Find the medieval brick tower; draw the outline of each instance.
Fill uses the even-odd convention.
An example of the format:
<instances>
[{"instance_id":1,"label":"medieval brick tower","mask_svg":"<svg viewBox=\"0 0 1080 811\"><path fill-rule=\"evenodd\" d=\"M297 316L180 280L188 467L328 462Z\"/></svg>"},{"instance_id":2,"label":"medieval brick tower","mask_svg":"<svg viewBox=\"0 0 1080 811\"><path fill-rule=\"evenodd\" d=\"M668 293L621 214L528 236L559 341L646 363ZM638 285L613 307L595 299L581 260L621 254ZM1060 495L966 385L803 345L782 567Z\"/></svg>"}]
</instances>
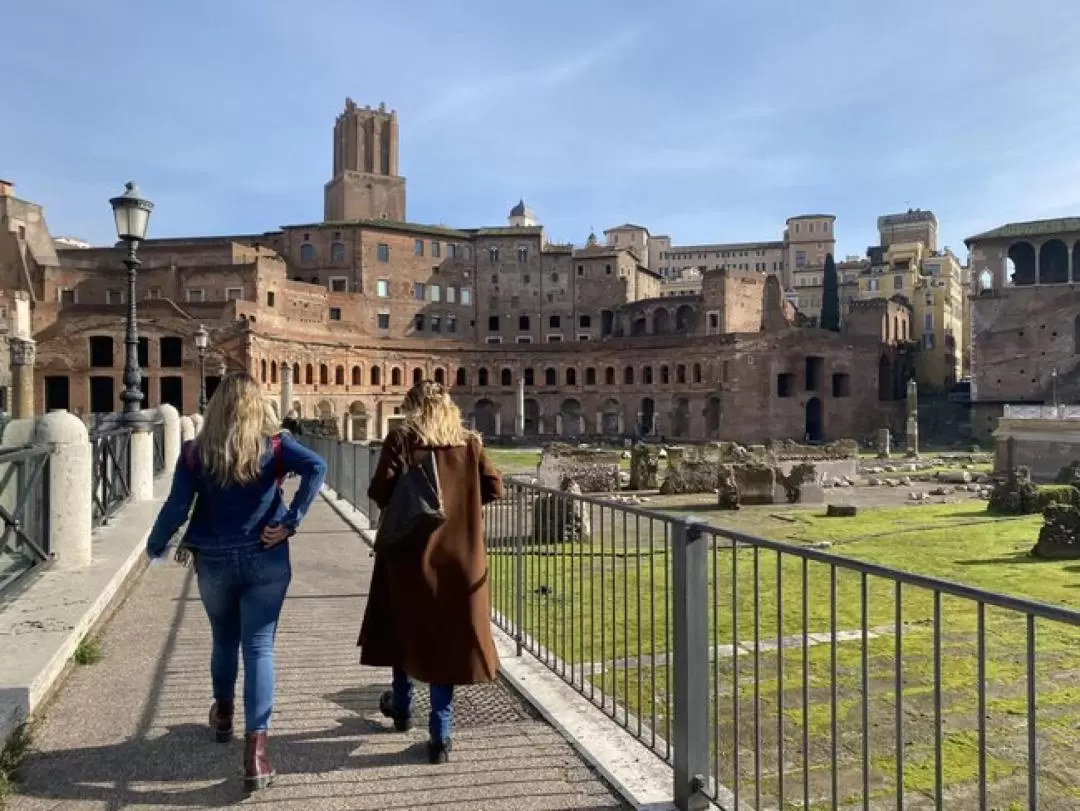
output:
<instances>
[{"instance_id":1,"label":"medieval brick tower","mask_svg":"<svg viewBox=\"0 0 1080 811\"><path fill-rule=\"evenodd\" d=\"M337 118L334 129L333 164L333 178L325 187L324 216L326 222L363 219L401 221L406 220L406 180L398 175L398 125L396 111L387 111L383 103L376 109L358 107L352 99L346 99L344 111Z\"/></svg>"}]
</instances>

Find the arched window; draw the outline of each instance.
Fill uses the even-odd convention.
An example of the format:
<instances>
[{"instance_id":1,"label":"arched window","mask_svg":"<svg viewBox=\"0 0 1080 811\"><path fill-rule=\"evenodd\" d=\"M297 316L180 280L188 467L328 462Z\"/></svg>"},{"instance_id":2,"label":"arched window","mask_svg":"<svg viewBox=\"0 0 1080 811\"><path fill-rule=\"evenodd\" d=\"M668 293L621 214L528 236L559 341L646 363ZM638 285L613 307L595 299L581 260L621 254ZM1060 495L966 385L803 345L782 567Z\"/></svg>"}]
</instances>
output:
<instances>
[{"instance_id":1,"label":"arched window","mask_svg":"<svg viewBox=\"0 0 1080 811\"><path fill-rule=\"evenodd\" d=\"M702 367L700 363L694 363L693 366L693 383L702 383L703 376L702 373Z\"/></svg>"},{"instance_id":2,"label":"arched window","mask_svg":"<svg viewBox=\"0 0 1080 811\"><path fill-rule=\"evenodd\" d=\"M394 367L391 372L391 386L398 387L402 386L402 373L400 368Z\"/></svg>"},{"instance_id":3,"label":"arched window","mask_svg":"<svg viewBox=\"0 0 1080 811\"><path fill-rule=\"evenodd\" d=\"M272 361L270 365L270 383L278 383L278 367L276 361Z\"/></svg>"},{"instance_id":4,"label":"arched window","mask_svg":"<svg viewBox=\"0 0 1080 811\"><path fill-rule=\"evenodd\" d=\"M594 367L590 367L585 370L585 385L590 386L596 385L596 371Z\"/></svg>"},{"instance_id":5,"label":"arched window","mask_svg":"<svg viewBox=\"0 0 1080 811\"><path fill-rule=\"evenodd\" d=\"M314 368L312 364L307 364L305 372L305 383L308 385L314 385Z\"/></svg>"},{"instance_id":6,"label":"arched window","mask_svg":"<svg viewBox=\"0 0 1080 811\"><path fill-rule=\"evenodd\" d=\"M615 368L608 366L605 370L605 385L615 385Z\"/></svg>"},{"instance_id":7,"label":"arched window","mask_svg":"<svg viewBox=\"0 0 1080 811\"><path fill-rule=\"evenodd\" d=\"M455 385L460 386L467 386L467 373L464 367L459 367L456 373L456 379Z\"/></svg>"},{"instance_id":8,"label":"arched window","mask_svg":"<svg viewBox=\"0 0 1080 811\"><path fill-rule=\"evenodd\" d=\"M292 378L294 383L299 385L301 379L300 374L300 366L298 363L294 363L292 369Z\"/></svg>"},{"instance_id":9,"label":"arched window","mask_svg":"<svg viewBox=\"0 0 1080 811\"><path fill-rule=\"evenodd\" d=\"M345 245L340 242L334 242L331 246L331 261L336 262L343 262L345 259Z\"/></svg>"},{"instance_id":10,"label":"arched window","mask_svg":"<svg viewBox=\"0 0 1080 811\"><path fill-rule=\"evenodd\" d=\"M300 252L300 258L303 263L310 263L316 260L316 250L314 245L310 243L305 243L301 245Z\"/></svg>"},{"instance_id":11,"label":"arched window","mask_svg":"<svg viewBox=\"0 0 1080 811\"><path fill-rule=\"evenodd\" d=\"M436 368L434 372L434 381L438 384L442 385L445 384L445 373L444 369L440 368Z\"/></svg>"},{"instance_id":12,"label":"arched window","mask_svg":"<svg viewBox=\"0 0 1080 811\"><path fill-rule=\"evenodd\" d=\"M345 370L343 366L339 365L335 368L335 385L345 385Z\"/></svg>"},{"instance_id":13,"label":"arched window","mask_svg":"<svg viewBox=\"0 0 1080 811\"><path fill-rule=\"evenodd\" d=\"M624 383L629 385L634 383L634 369L631 365L624 368Z\"/></svg>"},{"instance_id":14,"label":"arched window","mask_svg":"<svg viewBox=\"0 0 1080 811\"><path fill-rule=\"evenodd\" d=\"M576 369L572 368L568 368L566 371L566 384L569 386L577 386L576 373Z\"/></svg>"},{"instance_id":15,"label":"arched window","mask_svg":"<svg viewBox=\"0 0 1080 811\"><path fill-rule=\"evenodd\" d=\"M423 370L418 367L413 369L412 379L413 385L420 384L423 380Z\"/></svg>"},{"instance_id":16,"label":"arched window","mask_svg":"<svg viewBox=\"0 0 1080 811\"><path fill-rule=\"evenodd\" d=\"M477 386L484 387L488 386L488 370L482 367L478 370L477 375Z\"/></svg>"},{"instance_id":17,"label":"arched window","mask_svg":"<svg viewBox=\"0 0 1080 811\"><path fill-rule=\"evenodd\" d=\"M370 370L370 384L373 386L380 386L381 374L380 367L376 365L373 365Z\"/></svg>"},{"instance_id":18,"label":"arched window","mask_svg":"<svg viewBox=\"0 0 1080 811\"><path fill-rule=\"evenodd\" d=\"M684 384L687 382L686 375L686 368L684 364L678 364L676 368L676 384Z\"/></svg>"},{"instance_id":19,"label":"arched window","mask_svg":"<svg viewBox=\"0 0 1080 811\"><path fill-rule=\"evenodd\" d=\"M550 367L545 370L545 386L557 386L557 373L555 369Z\"/></svg>"},{"instance_id":20,"label":"arched window","mask_svg":"<svg viewBox=\"0 0 1080 811\"><path fill-rule=\"evenodd\" d=\"M363 378L362 367L357 365L352 368L351 378L352 380L352 385L357 386L362 385Z\"/></svg>"},{"instance_id":21,"label":"arched window","mask_svg":"<svg viewBox=\"0 0 1080 811\"><path fill-rule=\"evenodd\" d=\"M329 383L329 367L325 364L320 364L320 369L319 376L320 384L325 385Z\"/></svg>"},{"instance_id":22,"label":"arched window","mask_svg":"<svg viewBox=\"0 0 1080 811\"><path fill-rule=\"evenodd\" d=\"M267 382L267 369L268 365L266 360L264 359L260 361L260 376L263 383Z\"/></svg>"},{"instance_id":23,"label":"arched window","mask_svg":"<svg viewBox=\"0 0 1080 811\"><path fill-rule=\"evenodd\" d=\"M510 369L503 368L501 372L501 385L505 387L506 386L510 386L513 384L512 377L512 373Z\"/></svg>"},{"instance_id":24,"label":"arched window","mask_svg":"<svg viewBox=\"0 0 1080 811\"><path fill-rule=\"evenodd\" d=\"M653 370L651 366L645 366L643 369L643 383L646 385L651 385L653 382Z\"/></svg>"},{"instance_id":25,"label":"arched window","mask_svg":"<svg viewBox=\"0 0 1080 811\"><path fill-rule=\"evenodd\" d=\"M660 384L666 385L670 383L670 376L669 367L666 365L662 365L660 368Z\"/></svg>"}]
</instances>

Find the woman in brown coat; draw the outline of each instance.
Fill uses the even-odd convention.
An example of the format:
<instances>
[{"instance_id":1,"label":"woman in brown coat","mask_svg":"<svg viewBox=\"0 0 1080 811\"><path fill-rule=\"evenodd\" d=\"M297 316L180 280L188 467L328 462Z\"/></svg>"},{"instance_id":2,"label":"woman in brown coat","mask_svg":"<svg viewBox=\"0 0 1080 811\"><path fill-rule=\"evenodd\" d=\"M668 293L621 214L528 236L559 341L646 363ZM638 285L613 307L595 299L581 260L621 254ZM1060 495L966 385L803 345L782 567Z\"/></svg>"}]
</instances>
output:
<instances>
[{"instance_id":1,"label":"woman in brown coat","mask_svg":"<svg viewBox=\"0 0 1080 811\"><path fill-rule=\"evenodd\" d=\"M407 459L420 462L433 452L446 520L421 551L412 556L385 558L377 553L360 638L361 664L393 668L392 689L381 696L380 708L400 732L410 729L414 678L430 685L431 701L429 756L432 763L446 762L450 753L454 686L491 682L496 678L499 665L490 626L488 567L483 535L482 506L503 496L502 478L485 453L478 436L463 427L460 412L442 385L425 380L408 391L402 406L406 426L388 434L367 494L381 508L386 506Z\"/></svg>"}]
</instances>

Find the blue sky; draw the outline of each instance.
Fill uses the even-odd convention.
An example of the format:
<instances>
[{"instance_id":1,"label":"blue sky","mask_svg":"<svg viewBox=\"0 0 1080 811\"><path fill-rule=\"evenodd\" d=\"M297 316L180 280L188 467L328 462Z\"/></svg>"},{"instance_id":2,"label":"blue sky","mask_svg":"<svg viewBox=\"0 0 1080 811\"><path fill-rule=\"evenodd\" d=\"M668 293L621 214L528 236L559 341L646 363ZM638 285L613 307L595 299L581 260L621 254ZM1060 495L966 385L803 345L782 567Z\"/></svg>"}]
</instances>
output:
<instances>
[{"instance_id":1,"label":"blue sky","mask_svg":"<svg viewBox=\"0 0 1080 811\"><path fill-rule=\"evenodd\" d=\"M6 79L0 110L0 176L16 182L19 196L44 204L51 231L106 243L114 238L107 200L132 178L156 205L151 227L154 236L255 232L322 218L322 184L330 178L332 125L346 98L397 108L401 124L401 170L409 179L409 219L465 227L500 223L520 196L533 206L554 240L583 242L588 232L631 220L685 243L779 238L786 216L824 211L837 214L838 254L861 253L875 240L875 216L913 206L933 209L941 220L942 241L961 253L963 237L1007 221L1080 213L1079 1L1071 0L909 0L902 4L866 0L674 0L665 4L635 0L550 0L546 3L332 0L187 0L183 3L44 0L4 9L0 70Z\"/></svg>"}]
</instances>

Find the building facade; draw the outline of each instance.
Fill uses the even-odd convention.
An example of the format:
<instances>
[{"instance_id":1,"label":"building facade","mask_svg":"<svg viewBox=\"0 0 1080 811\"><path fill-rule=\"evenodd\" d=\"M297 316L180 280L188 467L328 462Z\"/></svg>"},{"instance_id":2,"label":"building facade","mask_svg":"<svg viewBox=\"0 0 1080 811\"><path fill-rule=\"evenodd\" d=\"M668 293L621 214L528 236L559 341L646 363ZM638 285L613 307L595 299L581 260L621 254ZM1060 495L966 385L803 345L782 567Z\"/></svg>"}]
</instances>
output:
<instances>
[{"instance_id":1,"label":"building facade","mask_svg":"<svg viewBox=\"0 0 1080 811\"><path fill-rule=\"evenodd\" d=\"M379 438L399 420L402 398L413 382L427 378L445 382L476 428L494 437L523 433L541 437L658 436L682 439L730 438L751 443L773 438L866 438L900 414L906 356L904 343L880 328L882 312L852 319L841 335L799 325L778 273L764 272L749 255L703 271L697 290L664 296L661 273L648 265L652 244L617 228L578 247L548 242L538 217L521 202L510 211L506 225L457 229L407 222L404 180L397 175L397 115L347 103L334 128L334 171L326 190L326 219L257 234L148 240L139 247L140 363L147 406L168 402L190 413L198 404L200 377L211 392L222 371L247 369L264 386L267 396L302 417L333 419L350 438ZM2 288L25 293L32 307L38 366L34 387L38 409L65 408L83 414L116 410L122 382L125 293L120 248L55 247L41 215L15 239L21 263L8 250L0 261ZM790 219L783 249L804 264L832 250L832 217ZM198 358L192 337L201 323L212 333L210 351Z\"/></svg>"}]
</instances>

